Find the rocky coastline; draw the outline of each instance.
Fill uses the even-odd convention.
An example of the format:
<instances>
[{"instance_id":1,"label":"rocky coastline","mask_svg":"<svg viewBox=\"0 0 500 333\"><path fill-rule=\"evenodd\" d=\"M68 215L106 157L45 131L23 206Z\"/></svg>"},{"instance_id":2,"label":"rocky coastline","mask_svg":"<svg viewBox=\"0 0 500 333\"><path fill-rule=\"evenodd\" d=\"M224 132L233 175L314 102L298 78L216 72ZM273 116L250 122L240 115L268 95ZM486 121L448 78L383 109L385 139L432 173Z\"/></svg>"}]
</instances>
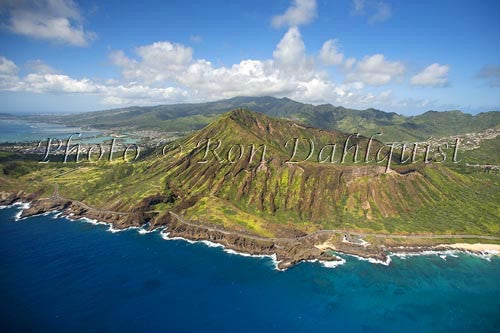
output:
<instances>
[{"instance_id":1,"label":"rocky coastline","mask_svg":"<svg viewBox=\"0 0 500 333\"><path fill-rule=\"evenodd\" d=\"M177 237L192 241L206 241L220 245L229 250L244 254L275 257L278 269L284 270L304 261L320 261L334 265L344 260L335 254L345 254L376 263L389 264L391 255L415 255L456 251L466 252L477 255L484 255L485 251L480 251L468 246L460 247L435 243L422 245L414 244L410 246L387 246L383 244L371 245L366 242L362 243L346 241L347 235L342 234L320 233L310 234L305 236L289 238L267 238L225 230L210 226L200 225L183 220L175 213L171 212L154 218L143 210L138 209L129 213L125 213L97 210L80 202L66 199L53 197L43 198L39 192L27 193L21 191L17 193L10 193L0 192L0 206L8 206L20 202L29 203L29 207L23 209L18 218L26 218L57 210L61 215L74 220L84 218L110 224L114 230L122 230L132 227L142 227L148 222L149 231L160 227L169 238Z\"/></svg>"}]
</instances>

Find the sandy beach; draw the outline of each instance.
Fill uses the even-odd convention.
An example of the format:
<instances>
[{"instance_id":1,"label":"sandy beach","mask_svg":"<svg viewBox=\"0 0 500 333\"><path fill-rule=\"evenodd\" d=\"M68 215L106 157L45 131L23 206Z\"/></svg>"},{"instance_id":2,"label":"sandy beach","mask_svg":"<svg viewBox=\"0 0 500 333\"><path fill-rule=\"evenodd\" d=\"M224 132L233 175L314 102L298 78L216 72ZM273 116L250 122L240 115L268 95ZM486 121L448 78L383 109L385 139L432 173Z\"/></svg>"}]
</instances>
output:
<instances>
[{"instance_id":1,"label":"sandy beach","mask_svg":"<svg viewBox=\"0 0 500 333\"><path fill-rule=\"evenodd\" d=\"M442 245L456 249L475 251L488 252L496 255L500 255L500 245L496 244L487 244L477 243L473 244L462 243L458 243L454 244Z\"/></svg>"}]
</instances>

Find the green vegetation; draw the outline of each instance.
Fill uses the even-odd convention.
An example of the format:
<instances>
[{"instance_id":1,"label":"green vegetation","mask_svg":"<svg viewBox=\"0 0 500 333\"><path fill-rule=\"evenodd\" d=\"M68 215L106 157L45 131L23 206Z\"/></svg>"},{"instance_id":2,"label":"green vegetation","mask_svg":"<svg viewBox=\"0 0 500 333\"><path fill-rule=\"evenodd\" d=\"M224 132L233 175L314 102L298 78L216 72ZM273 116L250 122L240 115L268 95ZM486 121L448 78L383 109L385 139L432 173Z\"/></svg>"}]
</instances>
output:
<instances>
[{"instance_id":1,"label":"green vegetation","mask_svg":"<svg viewBox=\"0 0 500 333\"><path fill-rule=\"evenodd\" d=\"M491 235L500 235L500 178L498 174L482 172L473 168L419 163L408 166L394 165L394 171L385 174L385 167L375 163L318 163L313 160L296 164L285 163L290 158L291 147L282 144L291 138L311 138L318 148L328 144L338 144L340 150L348 135L342 132L322 130L244 110L238 110L223 115L214 122L183 140L182 145L192 148L207 138L221 139L219 155L225 162L219 163L211 151L208 156L211 161L204 163L203 146L196 150L172 150L160 159L151 154L134 163L110 162L69 164L55 163L42 164L14 159L8 155L0 155L3 175L0 179L0 189L34 191L41 188L48 197L58 183L60 196L81 201L96 208L117 211L132 211L148 198L159 197L147 209L159 214L172 210L193 221L199 221L264 236L293 235L323 229L346 229L386 233L437 233ZM245 147L242 157L231 163L227 162L229 150L239 144ZM307 155L308 147L305 140L297 149L297 159L303 159ZM367 137L358 137L351 142L360 144L359 156L363 158ZM260 164L261 150L256 148L263 144L267 145L266 164ZM250 161L250 143L258 150ZM372 150L381 147L382 143L374 140ZM493 150L496 144L492 141L492 146L484 149Z\"/></svg>"},{"instance_id":2,"label":"green vegetation","mask_svg":"<svg viewBox=\"0 0 500 333\"><path fill-rule=\"evenodd\" d=\"M500 136L493 139L485 140L481 143L479 148L463 152L464 157L463 158L467 163L472 164L483 164L500 165Z\"/></svg>"},{"instance_id":3,"label":"green vegetation","mask_svg":"<svg viewBox=\"0 0 500 333\"><path fill-rule=\"evenodd\" d=\"M385 142L406 140L407 141L418 141L425 140L432 136L437 137L475 132L500 125L500 112L496 111L481 113L475 116L457 111L442 112L430 111L417 116L408 117L391 112L386 112L374 109L358 110L325 104L317 106L296 102L287 98L261 97L236 97L230 99L207 103L163 105L147 107L132 107L84 113L77 115L58 117L47 117L45 121L53 121L75 126L90 126L96 128L118 128L129 127L139 129L153 129L178 132L185 132L199 129L212 122L220 115L233 109L240 108L247 108L270 116L290 119L313 127L331 130L338 130L349 133L358 133L367 136L380 132L385 133L380 139Z\"/></svg>"}]
</instances>

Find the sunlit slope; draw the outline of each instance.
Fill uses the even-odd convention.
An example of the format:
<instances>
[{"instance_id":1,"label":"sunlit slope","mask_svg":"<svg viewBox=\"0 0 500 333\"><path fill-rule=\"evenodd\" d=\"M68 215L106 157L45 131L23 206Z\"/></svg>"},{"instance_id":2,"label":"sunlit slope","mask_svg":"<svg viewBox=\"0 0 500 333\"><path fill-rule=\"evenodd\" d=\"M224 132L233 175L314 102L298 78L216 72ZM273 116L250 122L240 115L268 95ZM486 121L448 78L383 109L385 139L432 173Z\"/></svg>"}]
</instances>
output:
<instances>
[{"instance_id":1,"label":"sunlit slope","mask_svg":"<svg viewBox=\"0 0 500 333\"><path fill-rule=\"evenodd\" d=\"M31 192L41 188L48 197L58 183L60 196L80 201L103 210L130 212L156 223L163 223L168 211L173 211L192 221L212 224L265 236L292 235L323 229L350 229L394 233L443 233L500 234L500 180L498 175L446 167L436 163L401 166L394 164L390 172L381 164L363 162L367 138L352 138L351 144L359 143L358 163L352 163L354 150L348 150L344 163L340 163L343 142L349 137L346 133L318 129L244 110L236 110L223 115L214 122L182 141L164 149L165 155L152 153L133 163L117 161L109 163L69 165L51 164L30 166L23 174L2 176L2 189L24 187ZM300 138L295 159L302 160L310 153L309 139L314 142L315 152L307 162L289 164L293 138ZM334 163L317 161L319 149L329 144L337 144ZM210 148L205 157L207 139L217 146L217 157ZM374 140L372 150L378 149L382 144ZM262 163L263 144L267 149ZM250 159L252 145L255 153Z\"/></svg>"},{"instance_id":2,"label":"sunlit slope","mask_svg":"<svg viewBox=\"0 0 500 333\"><path fill-rule=\"evenodd\" d=\"M329 104L317 105L300 103L287 98L261 97L236 97L230 99L205 103L163 105L143 107L132 107L85 113L58 118L55 120L72 125L106 128L129 127L139 129L156 129L168 131L188 131L200 129L215 120L222 114L236 108L246 108L271 116L294 120L314 127L351 133L358 132L366 136L379 132L384 132L383 141L402 140L424 140L428 138L461 134L480 131L500 125L500 111L485 112L474 116L458 111L439 112L431 111L415 116L408 117L392 112L386 112L372 108L361 110L346 108Z\"/></svg>"}]
</instances>

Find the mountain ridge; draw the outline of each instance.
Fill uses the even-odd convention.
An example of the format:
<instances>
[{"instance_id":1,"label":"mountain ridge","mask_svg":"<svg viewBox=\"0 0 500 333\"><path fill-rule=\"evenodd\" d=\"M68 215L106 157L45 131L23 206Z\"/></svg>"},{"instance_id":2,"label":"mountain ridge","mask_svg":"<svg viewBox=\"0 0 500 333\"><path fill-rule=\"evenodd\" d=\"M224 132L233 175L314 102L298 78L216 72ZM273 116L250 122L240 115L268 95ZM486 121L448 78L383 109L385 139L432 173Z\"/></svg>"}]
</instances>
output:
<instances>
[{"instance_id":1,"label":"mountain ridge","mask_svg":"<svg viewBox=\"0 0 500 333\"><path fill-rule=\"evenodd\" d=\"M481 228L466 224L462 215L454 228L478 231L482 228L494 232L490 223L495 211L491 206L481 215L478 211L482 204L489 205L498 193L486 183L497 180L494 175L477 176L464 174L443 165L418 163L407 166L393 166L394 172L387 172L381 164L363 162L367 138L361 137L351 143L360 142L360 163L339 163L338 150L334 162L318 163L313 157L310 161L294 164L287 163L292 148L283 146L289 138L309 138L316 142L318 147L333 143L341 145L350 134L306 127L291 121L245 110L237 110L223 115L216 121L182 140L181 145L190 148L184 151L172 149L161 159L145 158L139 162L106 167L82 176L64 175L56 178L61 182L60 191L66 197L81 200L92 206L105 204L107 210L124 211L133 210L138 201L156 195L173 200L162 201L165 207L190 219L216 222L230 228L240 228L264 235L279 233L314 231L325 227L395 231L408 231L414 228L421 232L432 230L428 223L436 223L435 230L446 230L451 227L443 222L443 214L451 214L453 209L475 211L478 216L487 215ZM204 147L198 144L208 138L221 141L220 162L211 152L206 163L203 155ZM253 161L249 159L249 144L267 145L268 153L265 164L260 163L260 150ZM231 162L228 157L229 150L239 143L245 146L244 156ZM74 178L87 177L100 179L74 187ZM303 160L307 153L307 147L298 151L297 160ZM403 220L416 221L415 226L405 225ZM383 144L375 140L373 150ZM491 189L486 195L479 188ZM346 160L353 159L351 151Z\"/></svg>"},{"instance_id":2,"label":"mountain ridge","mask_svg":"<svg viewBox=\"0 0 500 333\"><path fill-rule=\"evenodd\" d=\"M246 108L272 116L294 120L313 127L353 133L358 132L365 136L369 136L377 132L384 132L384 141L398 140L415 141L425 140L432 136L445 136L462 134L479 131L500 125L500 111L483 112L476 115L472 115L458 110L450 111L430 111L414 116L406 116L392 112L387 112L372 108L362 110L350 109L340 106L329 104L314 105L297 102L285 97L277 98L268 96L260 97L249 97L241 96L228 99L204 103L193 103L121 108L96 111L74 115L50 118L54 121L73 126L86 126L98 128L118 128L153 129L175 132L185 132L199 129L212 122L220 115L233 109L240 108Z\"/></svg>"}]
</instances>

